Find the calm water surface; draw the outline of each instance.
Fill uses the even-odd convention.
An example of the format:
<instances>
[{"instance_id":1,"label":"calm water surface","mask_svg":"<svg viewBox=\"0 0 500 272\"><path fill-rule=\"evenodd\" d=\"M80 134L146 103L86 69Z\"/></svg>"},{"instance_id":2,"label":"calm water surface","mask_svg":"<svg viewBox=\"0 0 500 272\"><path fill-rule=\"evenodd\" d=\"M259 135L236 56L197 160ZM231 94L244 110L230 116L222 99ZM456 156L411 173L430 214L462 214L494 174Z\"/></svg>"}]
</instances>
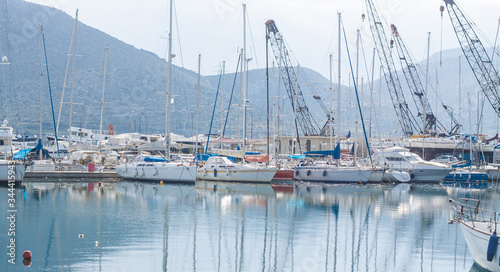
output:
<instances>
[{"instance_id":1,"label":"calm water surface","mask_svg":"<svg viewBox=\"0 0 500 272\"><path fill-rule=\"evenodd\" d=\"M78 182L64 183L30 182L26 190L16 189L16 265L7 263L7 242L9 225L7 208L8 188L0 188L1 217L0 234L2 249L0 271L470 271L475 268L458 225L448 223L453 213L448 202L448 198L470 196L494 201L500 196L493 190L473 190L455 189L438 185L416 185L412 191L408 185L327 185L297 184L293 186L273 187L269 185L254 185L200 182L195 185L166 185L132 182L106 183L100 189L97 183ZM31 267L25 267L22 262L22 252L27 249L33 253Z\"/></svg>"}]
</instances>

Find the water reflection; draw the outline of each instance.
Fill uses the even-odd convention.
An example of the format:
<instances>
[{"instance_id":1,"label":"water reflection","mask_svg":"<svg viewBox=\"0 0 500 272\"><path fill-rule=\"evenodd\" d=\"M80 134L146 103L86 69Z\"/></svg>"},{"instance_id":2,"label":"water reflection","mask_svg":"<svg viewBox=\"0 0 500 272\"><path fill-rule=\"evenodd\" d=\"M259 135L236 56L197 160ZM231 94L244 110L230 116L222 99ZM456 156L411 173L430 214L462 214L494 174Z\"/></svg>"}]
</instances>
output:
<instances>
[{"instance_id":1,"label":"water reflection","mask_svg":"<svg viewBox=\"0 0 500 272\"><path fill-rule=\"evenodd\" d=\"M16 195L17 210L17 240L18 259L24 249L33 251L33 261L30 269L52 271L58 270L93 271L328 271L472 271L473 262L469 255L461 232L456 224L447 224L452 214L448 201L449 197L472 196L491 201L498 197L495 191L463 189L431 185L346 185L299 184L278 186L205 182L198 182L194 185L164 185L134 182L104 183L52 183L34 182ZM3 187L0 191L0 203L7 203L7 191ZM0 231L9 229L6 220L0 220ZM16 269L25 268L19 259ZM5 261L0 268L7 267Z\"/></svg>"}]
</instances>

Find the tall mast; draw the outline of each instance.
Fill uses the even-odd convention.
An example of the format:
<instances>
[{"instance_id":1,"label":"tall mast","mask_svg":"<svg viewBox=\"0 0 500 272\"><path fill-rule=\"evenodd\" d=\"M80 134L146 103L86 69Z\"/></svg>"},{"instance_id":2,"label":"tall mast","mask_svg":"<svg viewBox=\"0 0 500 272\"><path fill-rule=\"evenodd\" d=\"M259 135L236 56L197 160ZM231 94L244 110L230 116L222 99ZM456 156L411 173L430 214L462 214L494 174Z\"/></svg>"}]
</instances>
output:
<instances>
[{"instance_id":1,"label":"tall mast","mask_svg":"<svg viewBox=\"0 0 500 272\"><path fill-rule=\"evenodd\" d=\"M331 53L329 56L329 67L330 75L329 73L330 89L329 93L330 97L330 116L333 116L333 112L332 108L333 104L333 91L332 72L332 63L333 57ZM330 125L329 131L330 135L330 149L333 149L333 126L332 128L333 123L331 124Z\"/></svg>"},{"instance_id":2,"label":"tall mast","mask_svg":"<svg viewBox=\"0 0 500 272\"><path fill-rule=\"evenodd\" d=\"M430 32L428 32L428 43L427 58L427 62L425 87L424 100L427 101L428 80L429 75L428 74L429 62L430 42ZM424 119L423 128L422 148L422 157L425 161L425 140L426 132L425 128L426 128L425 124L425 120L427 120L426 103L423 104L424 108L423 112L424 116L423 121Z\"/></svg>"},{"instance_id":3,"label":"tall mast","mask_svg":"<svg viewBox=\"0 0 500 272\"><path fill-rule=\"evenodd\" d=\"M196 114L196 132L195 138L196 136L196 140L195 151L194 149L195 157L198 152L198 141L199 141L198 137L199 131L198 132L199 126L199 105L200 87L200 83L201 65L201 54L199 54L198 57L198 80L197 95Z\"/></svg>"},{"instance_id":4,"label":"tall mast","mask_svg":"<svg viewBox=\"0 0 500 272\"><path fill-rule=\"evenodd\" d=\"M245 153L246 151L246 146L247 124L247 120L246 116L247 112L247 86L247 71L248 67L247 66L246 45L246 5L247 4L243 3L243 56L243 66L244 68L242 76L243 76L243 92L244 98L243 104L244 102L243 109L243 149Z\"/></svg>"},{"instance_id":5,"label":"tall mast","mask_svg":"<svg viewBox=\"0 0 500 272\"><path fill-rule=\"evenodd\" d=\"M74 82L75 64L76 54L75 56L76 47L77 27L78 15L78 11L77 9L75 19L74 40L73 50L72 71L71 87L70 98L70 103L69 124L69 135L68 140L69 138L69 143L68 147L72 145L72 137L71 133L72 121L73 108L72 110L73 104L73 96Z\"/></svg>"},{"instance_id":6,"label":"tall mast","mask_svg":"<svg viewBox=\"0 0 500 272\"><path fill-rule=\"evenodd\" d=\"M43 68L42 64L43 60L43 41L42 37L43 33L43 25L40 25L40 127L39 136L40 142L42 139L42 100L43 96L42 91ZM42 155L43 155L42 149L40 149L39 154L39 159L42 159Z\"/></svg>"},{"instance_id":7,"label":"tall mast","mask_svg":"<svg viewBox=\"0 0 500 272\"><path fill-rule=\"evenodd\" d=\"M103 114L104 97L105 91L106 72L108 49L108 47L105 48L104 63L103 82L103 86L101 104L101 112L100 121L100 125L99 134L100 132L99 139L100 143L102 140L102 132Z\"/></svg>"},{"instance_id":8,"label":"tall mast","mask_svg":"<svg viewBox=\"0 0 500 272\"><path fill-rule=\"evenodd\" d=\"M222 66L222 92L221 99L222 97L221 110L221 141L220 148L222 149L223 144L224 132L224 98L225 80L225 61L223 61Z\"/></svg>"},{"instance_id":9,"label":"tall mast","mask_svg":"<svg viewBox=\"0 0 500 272\"><path fill-rule=\"evenodd\" d=\"M169 123L169 117L168 119L169 111L170 96L171 86L171 80L172 58L172 15L173 11L172 6L173 0L170 0L170 9L169 28L168 41L169 45L168 54L168 70L167 79L166 102L166 122L165 126L166 130L165 133L166 149L167 159L170 160L170 146Z\"/></svg>"},{"instance_id":10,"label":"tall mast","mask_svg":"<svg viewBox=\"0 0 500 272\"><path fill-rule=\"evenodd\" d=\"M78 18L78 10L77 8L76 12L73 30L73 37L71 38L68 55L66 70L64 80L61 98L60 106L56 128L56 134L59 134L59 126L64 98L66 83L69 66L71 55L71 51L75 42L75 47L76 45L76 33Z\"/></svg>"},{"instance_id":11,"label":"tall mast","mask_svg":"<svg viewBox=\"0 0 500 272\"><path fill-rule=\"evenodd\" d=\"M354 144L353 164L355 165L356 164L357 156L357 146L358 126L358 112L356 109L355 114L355 125ZM360 31L361 30L357 29L356 52L356 65L355 84L358 84L359 70L359 45ZM358 106L361 107L361 105Z\"/></svg>"},{"instance_id":12,"label":"tall mast","mask_svg":"<svg viewBox=\"0 0 500 272\"><path fill-rule=\"evenodd\" d=\"M337 133L338 143L340 143L340 100L341 80L341 30L341 14L342 13L338 12L338 61L338 83L337 104Z\"/></svg>"}]
</instances>

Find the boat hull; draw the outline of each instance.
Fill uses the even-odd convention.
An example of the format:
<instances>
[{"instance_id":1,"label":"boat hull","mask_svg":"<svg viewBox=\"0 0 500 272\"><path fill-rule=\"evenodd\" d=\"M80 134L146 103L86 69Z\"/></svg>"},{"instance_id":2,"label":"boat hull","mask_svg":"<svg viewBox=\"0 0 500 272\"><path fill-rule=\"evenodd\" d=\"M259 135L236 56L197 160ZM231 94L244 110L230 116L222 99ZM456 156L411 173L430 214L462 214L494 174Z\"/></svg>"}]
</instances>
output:
<instances>
[{"instance_id":1,"label":"boat hull","mask_svg":"<svg viewBox=\"0 0 500 272\"><path fill-rule=\"evenodd\" d=\"M6 186L13 182L16 184L20 184L23 181L25 172L25 166L19 162L12 161L6 160L0 160L0 185Z\"/></svg>"},{"instance_id":2,"label":"boat hull","mask_svg":"<svg viewBox=\"0 0 500 272\"><path fill-rule=\"evenodd\" d=\"M491 234L489 231L482 231L488 229L487 224L488 226L489 222L481 222L475 221L474 226L469 222L459 221L461 226L462 231L468 247L470 253L475 262L482 267L491 271L500 271L499 261L500 253L500 240L498 240L496 247L497 247L495 255L492 262L487 261L487 252L489 241Z\"/></svg>"},{"instance_id":3,"label":"boat hull","mask_svg":"<svg viewBox=\"0 0 500 272\"><path fill-rule=\"evenodd\" d=\"M372 173L372 169L360 169L356 167L342 167L330 166L326 167L310 166L304 167L295 167L295 179L300 181L311 182L336 183L367 183Z\"/></svg>"},{"instance_id":4,"label":"boat hull","mask_svg":"<svg viewBox=\"0 0 500 272\"><path fill-rule=\"evenodd\" d=\"M411 181L411 177L409 173L404 171L390 169L385 172L383 178L381 179L385 182L389 182L404 183Z\"/></svg>"},{"instance_id":5,"label":"boat hull","mask_svg":"<svg viewBox=\"0 0 500 272\"><path fill-rule=\"evenodd\" d=\"M197 174L197 179L204 181L236 182L253 183L270 183L277 171L277 169L226 169L216 170L218 169L211 170L213 169L199 168Z\"/></svg>"},{"instance_id":6,"label":"boat hull","mask_svg":"<svg viewBox=\"0 0 500 272\"><path fill-rule=\"evenodd\" d=\"M181 183L195 183L196 179L196 166L192 166L174 163L163 163L159 164L153 163L142 165L120 165L115 168L118 175L125 179L131 180L152 181L174 182Z\"/></svg>"},{"instance_id":7,"label":"boat hull","mask_svg":"<svg viewBox=\"0 0 500 272\"><path fill-rule=\"evenodd\" d=\"M294 179L294 171L290 169L279 169L274 176L271 181L271 182L276 183L293 183Z\"/></svg>"}]
</instances>

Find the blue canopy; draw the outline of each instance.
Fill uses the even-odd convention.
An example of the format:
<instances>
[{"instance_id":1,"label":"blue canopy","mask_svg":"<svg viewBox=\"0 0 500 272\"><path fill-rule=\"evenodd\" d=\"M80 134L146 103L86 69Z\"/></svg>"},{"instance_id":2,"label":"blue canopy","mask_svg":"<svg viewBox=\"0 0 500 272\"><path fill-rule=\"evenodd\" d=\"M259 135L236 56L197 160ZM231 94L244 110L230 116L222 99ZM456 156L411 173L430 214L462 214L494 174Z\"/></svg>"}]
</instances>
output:
<instances>
[{"instance_id":1,"label":"blue canopy","mask_svg":"<svg viewBox=\"0 0 500 272\"><path fill-rule=\"evenodd\" d=\"M144 160L146 162L167 162L167 159L159 157L145 157Z\"/></svg>"},{"instance_id":2,"label":"blue canopy","mask_svg":"<svg viewBox=\"0 0 500 272\"><path fill-rule=\"evenodd\" d=\"M50 158L48 151L43 149L43 146L41 142L41 139L38 139L38 142L35 148L29 149L23 149L21 150L13 156L13 159L16 160L24 160L28 154L32 152L34 153L40 150L42 150L42 155L47 158Z\"/></svg>"},{"instance_id":3,"label":"blue canopy","mask_svg":"<svg viewBox=\"0 0 500 272\"><path fill-rule=\"evenodd\" d=\"M305 155L289 155L289 158L298 159L306 158L305 157Z\"/></svg>"},{"instance_id":4,"label":"blue canopy","mask_svg":"<svg viewBox=\"0 0 500 272\"><path fill-rule=\"evenodd\" d=\"M334 150L316 151L314 151L304 152L305 155L310 156L317 156L321 157L328 156L333 156L334 159L340 159L340 144L337 144L337 145Z\"/></svg>"}]
</instances>

